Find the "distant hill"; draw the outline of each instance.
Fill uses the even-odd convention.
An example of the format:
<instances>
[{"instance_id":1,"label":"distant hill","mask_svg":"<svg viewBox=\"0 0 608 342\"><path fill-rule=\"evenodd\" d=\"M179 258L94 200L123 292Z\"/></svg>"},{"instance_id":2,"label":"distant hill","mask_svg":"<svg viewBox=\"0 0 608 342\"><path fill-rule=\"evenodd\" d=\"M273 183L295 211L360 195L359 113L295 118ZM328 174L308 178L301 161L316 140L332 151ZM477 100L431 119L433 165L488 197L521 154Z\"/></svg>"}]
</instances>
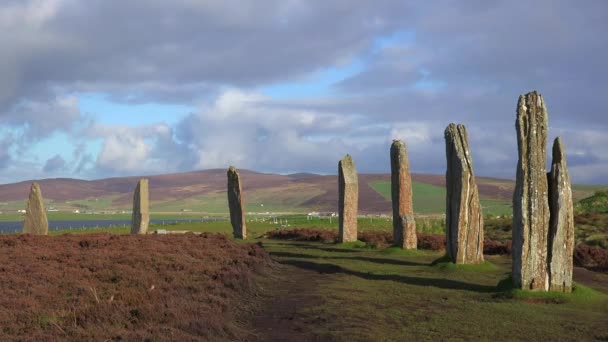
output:
<instances>
[{"instance_id":1,"label":"distant hill","mask_svg":"<svg viewBox=\"0 0 608 342\"><path fill-rule=\"evenodd\" d=\"M578 202L577 209L581 210L585 212L589 212L608 213L608 191L598 191L593 195Z\"/></svg>"},{"instance_id":2,"label":"distant hill","mask_svg":"<svg viewBox=\"0 0 608 342\"><path fill-rule=\"evenodd\" d=\"M248 212L305 212L314 211L329 212L337 211L337 177L333 175L320 175L308 173L300 173L285 175L262 173L240 169ZM225 190L226 186L226 169L213 169L185 173L149 176L152 210L156 212L171 212L188 211L212 213L226 213L227 209ZM78 209L95 211L129 209L131 205L132 193L139 177L123 177L88 181L75 179L51 179L39 180L43 194L49 205L61 210L69 210ZM361 213L387 213L391 212L390 195L390 174L360 174L359 178L360 206ZM444 175L413 174L415 209L417 213L442 213L445 205L445 179ZM477 180L483 204L489 213L502 214L510 212L510 204L514 185L513 181L501 179L478 177ZM0 211L6 211L22 209L30 187L31 181L0 185ZM606 187L574 186L575 198L580 199L590 196L596 191Z\"/></svg>"}]
</instances>

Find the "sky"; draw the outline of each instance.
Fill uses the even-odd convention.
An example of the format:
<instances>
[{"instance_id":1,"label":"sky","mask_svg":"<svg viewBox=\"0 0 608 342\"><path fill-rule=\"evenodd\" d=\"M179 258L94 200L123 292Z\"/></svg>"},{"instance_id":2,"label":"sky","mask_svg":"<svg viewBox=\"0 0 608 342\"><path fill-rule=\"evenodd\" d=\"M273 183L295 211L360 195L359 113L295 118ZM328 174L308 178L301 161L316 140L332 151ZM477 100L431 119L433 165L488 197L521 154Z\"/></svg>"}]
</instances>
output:
<instances>
[{"instance_id":1,"label":"sky","mask_svg":"<svg viewBox=\"0 0 608 342\"><path fill-rule=\"evenodd\" d=\"M442 174L446 170L444 131L449 122L462 123L468 130L476 175L514 179L517 160L515 120L518 96L538 89L549 108L549 151L556 135L563 138L572 179L574 183L608 184L608 2L604 0L569 1L563 0L458 0L417 1L389 0L127 0L2 0L0 6L0 183L63 177L87 179L170 173L233 166L256 171L278 173L307 172L336 174L338 160L348 153L352 155L359 172L374 173L390 171L389 150L393 138L406 141L412 172Z\"/></svg>"}]
</instances>

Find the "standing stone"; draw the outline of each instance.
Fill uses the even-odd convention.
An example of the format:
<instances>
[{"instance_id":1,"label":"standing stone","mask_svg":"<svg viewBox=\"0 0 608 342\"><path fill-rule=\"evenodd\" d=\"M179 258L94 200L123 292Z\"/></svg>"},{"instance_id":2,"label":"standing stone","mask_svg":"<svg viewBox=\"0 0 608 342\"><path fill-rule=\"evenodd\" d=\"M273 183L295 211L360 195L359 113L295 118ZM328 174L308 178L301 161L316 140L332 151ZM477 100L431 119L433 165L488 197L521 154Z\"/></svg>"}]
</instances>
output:
<instances>
[{"instance_id":1,"label":"standing stone","mask_svg":"<svg viewBox=\"0 0 608 342\"><path fill-rule=\"evenodd\" d=\"M239 175L236 169L232 166L230 166L227 173L228 183L227 187L229 207L231 222L233 229L233 235L235 239L246 239L246 223L244 213L245 213L242 192L242 188Z\"/></svg>"},{"instance_id":2,"label":"standing stone","mask_svg":"<svg viewBox=\"0 0 608 342\"><path fill-rule=\"evenodd\" d=\"M546 147L548 123L548 115L545 104L541 95L535 91L521 96L518 101L516 125L519 156L513 202L513 238L512 257L513 261L512 274L514 285L519 288L527 290L549 290L549 275L547 271L547 254L548 232L550 215L548 201L548 189L546 169Z\"/></svg>"},{"instance_id":3,"label":"standing stone","mask_svg":"<svg viewBox=\"0 0 608 342\"><path fill-rule=\"evenodd\" d=\"M560 138L556 138L553 147L553 157L551 171L548 176L549 180L549 200L550 216L548 254L549 273L550 281L549 290L554 291L567 292L571 292L572 288L573 261L574 245L574 227L573 204L570 179L566 161L565 151Z\"/></svg>"},{"instance_id":4,"label":"standing stone","mask_svg":"<svg viewBox=\"0 0 608 342\"><path fill-rule=\"evenodd\" d=\"M413 210L411 173L410 175L408 156L405 143L399 140L394 140L391 146L390 154L391 162L391 185L392 197L393 219L393 233L395 246L405 249L417 249L417 244L416 227Z\"/></svg>"},{"instance_id":5,"label":"standing stone","mask_svg":"<svg viewBox=\"0 0 608 342\"><path fill-rule=\"evenodd\" d=\"M26 234L43 235L48 235L48 221L45 206L40 187L38 183L33 183L30 191L22 232Z\"/></svg>"},{"instance_id":6,"label":"standing stone","mask_svg":"<svg viewBox=\"0 0 608 342\"><path fill-rule=\"evenodd\" d=\"M149 212L149 194L148 179L141 179L138 183L135 189L134 194L133 202L132 223L131 234L146 234L149 226L149 221L150 217Z\"/></svg>"},{"instance_id":7,"label":"standing stone","mask_svg":"<svg viewBox=\"0 0 608 342\"><path fill-rule=\"evenodd\" d=\"M482 211L479 199L479 195L474 173L467 132L464 125L457 125L452 123L446 128L445 133L447 165L446 182L447 191L446 202L446 238L448 255L455 264L478 264L484 261L483 253L484 227Z\"/></svg>"},{"instance_id":8,"label":"standing stone","mask_svg":"<svg viewBox=\"0 0 608 342\"><path fill-rule=\"evenodd\" d=\"M350 155L346 155L338 164L339 180L339 242L353 242L357 240L357 227L358 205L358 178L354 162Z\"/></svg>"}]
</instances>

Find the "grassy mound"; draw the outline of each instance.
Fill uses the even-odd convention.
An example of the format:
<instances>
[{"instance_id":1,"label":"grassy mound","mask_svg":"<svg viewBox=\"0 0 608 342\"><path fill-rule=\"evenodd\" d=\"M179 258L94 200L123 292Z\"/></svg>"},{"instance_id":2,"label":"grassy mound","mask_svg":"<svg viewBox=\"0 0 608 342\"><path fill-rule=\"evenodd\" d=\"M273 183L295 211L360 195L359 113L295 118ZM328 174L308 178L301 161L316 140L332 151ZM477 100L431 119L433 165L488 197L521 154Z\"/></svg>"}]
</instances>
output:
<instances>
[{"instance_id":1,"label":"grassy mound","mask_svg":"<svg viewBox=\"0 0 608 342\"><path fill-rule=\"evenodd\" d=\"M608 295L574 282L573 288L571 293L558 292L554 291L528 291L514 288L512 278L508 277L498 283L497 288L501 292L498 292L497 297L508 299L519 300L530 303L551 304L575 303L598 302L608 300Z\"/></svg>"},{"instance_id":2,"label":"grassy mound","mask_svg":"<svg viewBox=\"0 0 608 342\"><path fill-rule=\"evenodd\" d=\"M3 294L0 298L0 340L148 340L194 340L243 339L243 331L235 322L236 308L241 309L247 305L243 300L255 291L253 276L264 270L271 262L267 253L257 244L236 244L226 237L218 234L145 236L91 234L54 236L0 235L0 284Z\"/></svg>"},{"instance_id":3,"label":"grassy mound","mask_svg":"<svg viewBox=\"0 0 608 342\"><path fill-rule=\"evenodd\" d=\"M446 271L458 271L477 272L481 272L494 271L498 268L493 264L487 261L479 264L456 264L452 262L448 255L445 255L440 258L432 262L431 265L441 270Z\"/></svg>"},{"instance_id":4,"label":"grassy mound","mask_svg":"<svg viewBox=\"0 0 608 342\"><path fill-rule=\"evenodd\" d=\"M598 191L593 195L587 198L580 200L576 205L576 209L583 212L587 212L608 213L608 189L603 191Z\"/></svg>"}]
</instances>

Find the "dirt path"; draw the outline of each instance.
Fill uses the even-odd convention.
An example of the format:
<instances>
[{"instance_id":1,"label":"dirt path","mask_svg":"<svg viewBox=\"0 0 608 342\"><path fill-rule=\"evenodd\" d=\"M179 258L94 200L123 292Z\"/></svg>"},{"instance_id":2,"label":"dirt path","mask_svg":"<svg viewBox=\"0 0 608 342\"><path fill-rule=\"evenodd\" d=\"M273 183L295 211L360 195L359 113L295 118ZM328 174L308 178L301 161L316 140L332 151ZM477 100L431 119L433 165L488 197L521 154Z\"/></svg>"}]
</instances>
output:
<instances>
[{"instance_id":1,"label":"dirt path","mask_svg":"<svg viewBox=\"0 0 608 342\"><path fill-rule=\"evenodd\" d=\"M255 332L250 341L329 341L328 337L317 336L310 331L309 327L315 325L324 323L320 317L312 317L303 313L307 308L322 304L322 299L314 293L321 282L327 281L326 275L321 276L318 272L305 270L280 263L273 275L261 280L263 296L259 311L254 313L254 317L252 321L252 326Z\"/></svg>"}]
</instances>

